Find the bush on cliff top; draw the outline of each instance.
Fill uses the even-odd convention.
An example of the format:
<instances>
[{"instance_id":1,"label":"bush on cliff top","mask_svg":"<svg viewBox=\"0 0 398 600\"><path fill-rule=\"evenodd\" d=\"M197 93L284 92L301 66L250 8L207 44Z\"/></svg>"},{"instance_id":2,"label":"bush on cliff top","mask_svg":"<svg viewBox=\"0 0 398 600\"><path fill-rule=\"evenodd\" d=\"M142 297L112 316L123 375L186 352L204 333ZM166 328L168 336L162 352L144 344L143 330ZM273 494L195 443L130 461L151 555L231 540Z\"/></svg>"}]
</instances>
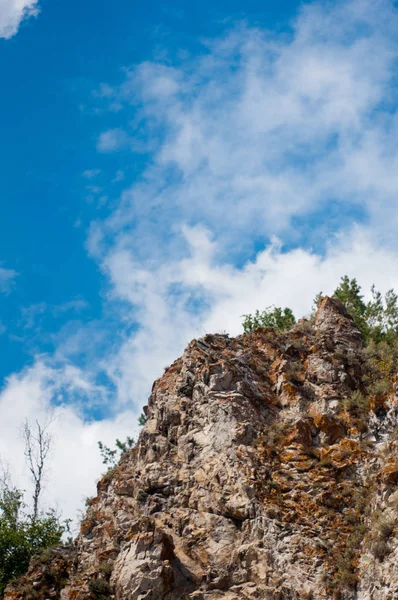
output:
<instances>
[{"instance_id":1,"label":"bush on cliff top","mask_svg":"<svg viewBox=\"0 0 398 600\"><path fill-rule=\"evenodd\" d=\"M292 327L296 322L295 316L290 308L271 307L271 306L261 312L258 309L252 316L251 314L243 315L243 326L245 333L250 333L259 328L270 327L280 330L286 330Z\"/></svg>"},{"instance_id":2,"label":"bush on cliff top","mask_svg":"<svg viewBox=\"0 0 398 600\"><path fill-rule=\"evenodd\" d=\"M398 338L398 296L392 288L383 296L373 285L371 289L371 299L366 303L361 292L361 287L355 278L351 279L345 274L332 296L340 300L354 320L359 329L367 340L379 343L383 341L390 345L394 344ZM290 329L296 323L296 319L291 309L271 306L261 312L257 310L254 314L243 315L243 328L246 333L250 333L261 327L272 327L281 331ZM320 291L313 303L317 305L324 296Z\"/></svg>"}]
</instances>

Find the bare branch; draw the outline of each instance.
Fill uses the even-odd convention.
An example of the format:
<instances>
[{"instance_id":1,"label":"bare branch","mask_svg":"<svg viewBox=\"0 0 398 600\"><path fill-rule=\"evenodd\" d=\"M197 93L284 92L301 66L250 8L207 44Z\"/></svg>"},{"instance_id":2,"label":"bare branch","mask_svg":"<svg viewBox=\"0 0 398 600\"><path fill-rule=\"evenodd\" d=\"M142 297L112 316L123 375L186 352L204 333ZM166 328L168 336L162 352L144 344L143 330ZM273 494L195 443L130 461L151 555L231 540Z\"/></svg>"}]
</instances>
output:
<instances>
[{"instance_id":1,"label":"bare branch","mask_svg":"<svg viewBox=\"0 0 398 600\"><path fill-rule=\"evenodd\" d=\"M47 422L43 427L37 419L33 428L26 419L23 428L23 436L25 443L25 455L34 487L32 499L33 501L33 518L37 519L39 511L39 501L42 490L46 460L50 451L52 443L52 435L47 431L52 421Z\"/></svg>"}]
</instances>

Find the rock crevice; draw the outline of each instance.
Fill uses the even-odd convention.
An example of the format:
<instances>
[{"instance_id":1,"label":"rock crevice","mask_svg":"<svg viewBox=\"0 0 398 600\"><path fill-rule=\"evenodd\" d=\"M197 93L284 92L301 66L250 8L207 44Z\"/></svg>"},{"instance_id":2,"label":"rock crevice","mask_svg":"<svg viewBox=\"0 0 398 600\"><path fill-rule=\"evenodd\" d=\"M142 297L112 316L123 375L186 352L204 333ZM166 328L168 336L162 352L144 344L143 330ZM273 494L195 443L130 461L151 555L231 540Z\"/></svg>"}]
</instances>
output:
<instances>
[{"instance_id":1,"label":"rock crevice","mask_svg":"<svg viewBox=\"0 0 398 600\"><path fill-rule=\"evenodd\" d=\"M98 495L91 501L61 585L40 597L64 600L146 600L337 599L379 600L398 598L398 538L395 534L395 510L398 515L398 462L395 432L398 402L394 386L383 404L383 416L371 408L362 429L343 403L356 390L362 389L363 363L361 352L364 342L357 327L340 302L326 297L320 304L314 323L302 321L286 334L266 328L232 339L224 335L209 335L191 342L183 355L155 383L146 408L147 422L134 449L124 454L117 468L98 483ZM26 586L36 577L33 563L27 576L6 590L5 600L26 600ZM386 551L374 545L380 541L381 520L389 517L391 524Z\"/></svg>"}]
</instances>

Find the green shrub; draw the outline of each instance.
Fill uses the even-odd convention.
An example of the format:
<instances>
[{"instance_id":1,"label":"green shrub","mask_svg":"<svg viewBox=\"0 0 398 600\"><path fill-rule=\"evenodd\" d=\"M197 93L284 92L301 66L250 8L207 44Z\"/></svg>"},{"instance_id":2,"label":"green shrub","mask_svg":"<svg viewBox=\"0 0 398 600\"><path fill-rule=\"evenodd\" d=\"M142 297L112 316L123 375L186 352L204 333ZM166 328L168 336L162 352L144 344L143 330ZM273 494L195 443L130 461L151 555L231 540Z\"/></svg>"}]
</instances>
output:
<instances>
[{"instance_id":1,"label":"green shrub","mask_svg":"<svg viewBox=\"0 0 398 600\"><path fill-rule=\"evenodd\" d=\"M371 299L366 303L361 292L361 287L355 278L351 279L346 275L341 278L340 283L333 293L333 297L341 301L363 335L367 341L372 341L377 344L383 341L390 345L398 340L398 296L392 288L384 296L372 285L371 290ZM243 315L243 326L245 333L250 333L261 327L271 327L282 331L290 329L296 322L295 316L290 308L284 308L271 306L262 311L256 310L254 314ZM309 321L300 321L298 329L304 332L309 332L315 312L313 312ZM324 297L321 291L315 298L314 304L315 308Z\"/></svg>"},{"instance_id":2,"label":"green shrub","mask_svg":"<svg viewBox=\"0 0 398 600\"><path fill-rule=\"evenodd\" d=\"M258 309L252 316L251 314L243 315L243 326L245 333L250 333L259 328L271 327L283 331L291 328L296 322L295 316L290 308L275 307L271 306L261 312Z\"/></svg>"}]
</instances>

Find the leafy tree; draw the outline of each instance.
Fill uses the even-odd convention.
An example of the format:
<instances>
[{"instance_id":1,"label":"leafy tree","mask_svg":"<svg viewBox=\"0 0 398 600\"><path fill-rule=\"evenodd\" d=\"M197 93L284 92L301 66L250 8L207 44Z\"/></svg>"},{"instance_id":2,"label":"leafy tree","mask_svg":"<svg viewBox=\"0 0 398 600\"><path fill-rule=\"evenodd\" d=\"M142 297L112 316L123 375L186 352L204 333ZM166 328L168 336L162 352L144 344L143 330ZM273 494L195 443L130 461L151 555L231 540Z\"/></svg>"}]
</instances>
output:
<instances>
[{"instance_id":1,"label":"leafy tree","mask_svg":"<svg viewBox=\"0 0 398 600\"><path fill-rule=\"evenodd\" d=\"M134 447L135 443L135 439L128 436L125 441L126 442L122 442L118 439L116 439L115 444L116 447L112 449L107 446L100 441L98 443L99 448L101 456L103 460L103 464L107 465L109 470L115 467L119 460L121 455L133 447ZM140 427L144 426L147 420L147 417L143 411L138 418L138 422Z\"/></svg>"},{"instance_id":2,"label":"leafy tree","mask_svg":"<svg viewBox=\"0 0 398 600\"><path fill-rule=\"evenodd\" d=\"M385 298L384 321L383 325L386 332L391 331L397 334L398 332L398 295L391 289L386 293Z\"/></svg>"},{"instance_id":3,"label":"leafy tree","mask_svg":"<svg viewBox=\"0 0 398 600\"><path fill-rule=\"evenodd\" d=\"M61 523L55 513L51 511L44 515L26 513L22 492L16 488L5 485L0 494L0 597L2 597L5 588L10 580L25 573L33 555L49 547L59 543L67 525Z\"/></svg>"},{"instance_id":4,"label":"leafy tree","mask_svg":"<svg viewBox=\"0 0 398 600\"><path fill-rule=\"evenodd\" d=\"M257 309L253 315L249 314L243 316L243 326L245 333L250 333L259 328L266 327L271 327L282 331L291 328L296 322L295 316L290 308L285 307L285 308L271 306L261 312Z\"/></svg>"}]
</instances>

